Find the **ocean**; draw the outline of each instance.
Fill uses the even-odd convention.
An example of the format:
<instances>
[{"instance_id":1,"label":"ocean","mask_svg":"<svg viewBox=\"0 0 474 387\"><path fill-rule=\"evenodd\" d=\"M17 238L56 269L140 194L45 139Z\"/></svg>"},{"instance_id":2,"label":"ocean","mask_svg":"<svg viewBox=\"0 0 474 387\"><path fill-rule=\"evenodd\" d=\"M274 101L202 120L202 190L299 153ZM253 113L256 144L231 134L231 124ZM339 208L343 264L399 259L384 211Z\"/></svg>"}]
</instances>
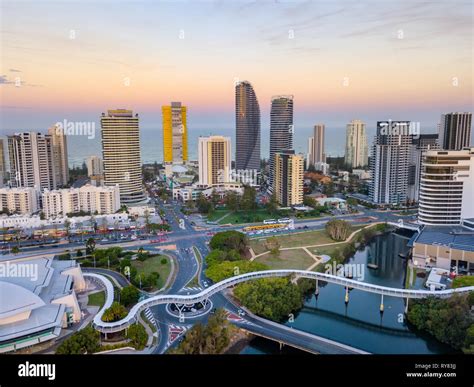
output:
<instances>
[{"instance_id":1,"label":"ocean","mask_svg":"<svg viewBox=\"0 0 474 387\"><path fill-rule=\"evenodd\" d=\"M97 132L95 138L90 139L86 136L68 136L68 155L70 167L79 166L83 163L88 156L94 155L101 156L101 147L100 132ZM161 127L155 130L151 129L141 129L140 134L141 155L142 163L147 163L162 162L163 158L163 149ZM216 135L231 136L233 157L235 157L235 129L231 128L221 129L217 131L213 131L203 128L189 128L188 151L190 160L197 160L197 150L198 138L201 136ZM327 156L343 156L345 147L345 128L326 128L326 142L325 147ZM306 130L302 129L299 133L295 133L294 140L294 147L296 152L306 154L308 137L311 135L312 128L307 128ZM261 158L268 158L269 152L269 129L262 130L261 149Z\"/></svg>"}]
</instances>

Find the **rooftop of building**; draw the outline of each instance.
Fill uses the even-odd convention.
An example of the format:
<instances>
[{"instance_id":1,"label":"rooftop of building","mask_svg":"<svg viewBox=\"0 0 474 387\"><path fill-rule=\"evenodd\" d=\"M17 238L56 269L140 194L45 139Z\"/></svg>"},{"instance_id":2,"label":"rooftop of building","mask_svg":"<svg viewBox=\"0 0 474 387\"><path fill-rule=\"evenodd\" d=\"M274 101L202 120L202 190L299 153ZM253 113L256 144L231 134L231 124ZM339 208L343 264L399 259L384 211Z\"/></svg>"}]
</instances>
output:
<instances>
[{"instance_id":1,"label":"rooftop of building","mask_svg":"<svg viewBox=\"0 0 474 387\"><path fill-rule=\"evenodd\" d=\"M413 242L415 243L446 246L455 249L469 251L474 251L474 232L465 227L459 226L425 226Z\"/></svg>"},{"instance_id":2,"label":"rooftop of building","mask_svg":"<svg viewBox=\"0 0 474 387\"><path fill-rule=\"evenodd\" d=\"M71 293L73 279L71 275L63 274L64 270L77 266L74 260L60 261L47 256L35 258L12 258L0 260L3 275L0 279L0 319L13 318L14 322L0 325L0 343L60 327L66 306L52 301ZM28 318L21 317L16 320L14 316L29 312Z\"/></svg>"}]
</instances>

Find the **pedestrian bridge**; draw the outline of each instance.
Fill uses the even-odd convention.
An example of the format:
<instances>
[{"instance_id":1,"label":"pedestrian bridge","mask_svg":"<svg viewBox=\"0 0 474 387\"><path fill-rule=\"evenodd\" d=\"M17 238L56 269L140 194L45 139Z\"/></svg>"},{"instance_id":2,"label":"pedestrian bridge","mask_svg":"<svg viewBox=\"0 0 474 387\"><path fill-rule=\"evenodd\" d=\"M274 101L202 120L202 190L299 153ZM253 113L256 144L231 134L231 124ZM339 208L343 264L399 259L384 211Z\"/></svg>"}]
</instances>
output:
<instances>
[{"instance_id":1,"label":"pedestrian bridge","mask_svg":"<svg viewBox=\"0 0 474 387\"><path fill-rule=\"evenodd\" d=\"M245 281L264 278L294 276L312 279L316 280L316 284L320 281L336 284L345 287L347 297L347 290L351 288L381 295L382 297L387 296L409 299L419 299L432 296L433 297L445 298L450 296L455 293L466 293L474 290L474 286L439 291L406 289L386 287L354 280L340 276L310 271L288 269L286 270L270 270L254 272L243 274L229 278L210 286L199 293L188 295L175 295L169 294L157 295L143 300L134 305L127 316L121 320L114 322L106 322L102 321L102 317L105 310L110 307L113 301L114 292L112 283L105 277L101 275L93 273L84 273L84 276L89 278L94 281L100 281L106 286L106 300L102 308L93 319L93 325L95 329L101 332L106 333L118 332L137 322L139 314L145 309L154 306L162 304L177 304L192 305L206 300L213 295L221 291Z\"/></svg>"},{"instance_id":2,"label":"pedestrian bridge","mask_svg":"<svg viewBox=\"0 0 474 387\"><path fill-rule=\"evenodd\" d=\"M414 231L419 232L421 231L422 227L421 225L411 224L413 223L407 223L402 220L404 219L401 219L397 222L387 222L387 224L398 228L402 228Z\"/></svg>"}]
</instances>

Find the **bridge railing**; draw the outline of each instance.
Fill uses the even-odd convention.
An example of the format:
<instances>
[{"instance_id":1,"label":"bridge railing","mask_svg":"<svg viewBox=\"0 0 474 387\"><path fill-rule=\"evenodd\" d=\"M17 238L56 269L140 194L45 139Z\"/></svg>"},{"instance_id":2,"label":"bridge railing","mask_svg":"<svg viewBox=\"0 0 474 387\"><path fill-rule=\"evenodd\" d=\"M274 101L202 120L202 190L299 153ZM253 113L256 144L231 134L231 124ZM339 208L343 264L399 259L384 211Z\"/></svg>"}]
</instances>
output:
<instances>
[{"instance_id":1,"label":"bridge railing","mask_svg":"<svg viewBox=\"0 0 474 387\"><path fill-rule=\"evenodd\" d=\"M297 276L335 284L346 287L387 296L402 298L417 298L436 297L443 298L448 297L455 293L462 293L474 291L474 286L454 289L436 291L404 289L387 287L358 281L340 276L324 273L300 270L286 269L288 270L270 270L247 273L232 277L219 282L205 289L199 293L188 295L157 295L141 301L134 305L127 316L123 319L116 322L106 322L102 321L103 312L113 303L113 287L109 280L101 275L90 273L84 273L84 276L93 276L100 279L106 284L107 292L107 297L105 305L94 318L93 324L96 329L102 332L116 332L124 329L137 321L138 316L142 310L156 305L173 303L178 304L192 305L206 300L213 295L223 290L243 282L256 279L275 277Z\"/></svg>"}]
</instances>

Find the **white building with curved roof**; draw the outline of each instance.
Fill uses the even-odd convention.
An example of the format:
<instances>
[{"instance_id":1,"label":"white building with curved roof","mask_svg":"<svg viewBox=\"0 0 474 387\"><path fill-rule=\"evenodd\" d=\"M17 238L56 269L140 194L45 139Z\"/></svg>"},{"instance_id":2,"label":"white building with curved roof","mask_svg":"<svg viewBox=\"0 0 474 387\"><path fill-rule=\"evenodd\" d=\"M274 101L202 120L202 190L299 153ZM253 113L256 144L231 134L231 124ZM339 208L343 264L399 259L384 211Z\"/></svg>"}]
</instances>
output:
<instances>
[{"instance_id":1,"label":"white building with curved roof","mask_svg":"<svg viewBox=\"0 0 474 387\"><path fill-rule=\"evenodd\" d=\"M80 267L75 261L71 260L64 261L46 257L22 258L0 258L0 353L13 351L57 338L63 328L80 321L82 315L75 291L85 290L86 286Z\"/></svg>"}]
</instances>

